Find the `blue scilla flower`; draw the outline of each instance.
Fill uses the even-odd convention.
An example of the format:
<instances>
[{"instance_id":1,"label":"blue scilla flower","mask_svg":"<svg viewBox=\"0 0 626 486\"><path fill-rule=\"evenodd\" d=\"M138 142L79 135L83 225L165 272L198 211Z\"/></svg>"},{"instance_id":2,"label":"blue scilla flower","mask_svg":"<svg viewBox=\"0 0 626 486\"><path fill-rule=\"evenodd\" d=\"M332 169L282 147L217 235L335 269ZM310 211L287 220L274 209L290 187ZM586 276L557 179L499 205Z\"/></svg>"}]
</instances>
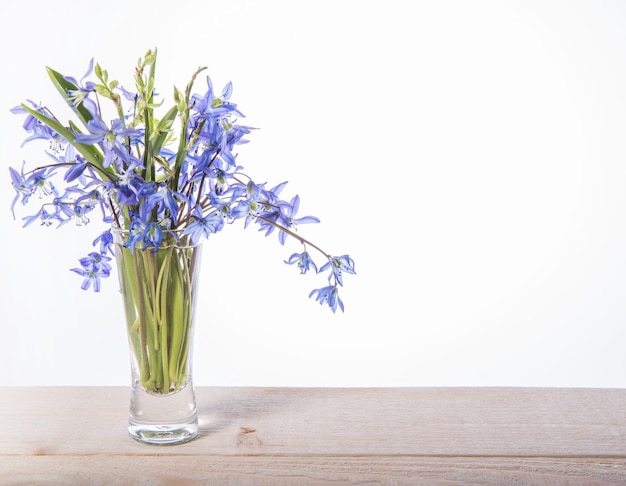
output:
<instances>
[{"instance_id":1,"label":"blue scilla flower","mask_svg":"<svg viewBox=\"0 0 626 486\"><path fill-rule=\"evenodd\" d=\"M223 89L221 98L216 97L213 88L212 82L209 76L206 76L207 90L204 95L193 95L190 102L191 107L197 118L216 118L225 114L233 113L244 118L244 115L237 109L237 105L229 101L232 91L232 83L229 82Z\"/></svg>"},{"instance_id":2,"label":"blue scilla flower","mask_svg":"<svg viewBox=\"0 0 626 486\"><path fill-rule=\"evenodd\" d=\"M301 274L304 274L312 268L316 273L318 272L317 267L307 251L300 253L296 253L292 254L288 260L285 260L285 263L290 264L297 264Z\"/></svg>"},{"instance_id":3,"label":"blue scilla flower","mask_svg":"<svg viewBox=\"0 0 626 486\"><path fill-rule=\"evenodd\" d=\"M74 77L68 76L64 76L64 79L76 86L77 90L68 90L68 100L72 101L76 105L77 105L84 101L89 94L95 91L96 86L94 82L90 81L83 83L84 80L90 76L93 70L94 63L94 59L92 58L85 73L79 83Z\"/></svg>"},{"instance_id":4,"label":"blue scilla flower","mask_svg":"<svg viewBox=\"0 0 626 486\"><path fill-rule=\"evenodd\" d=\"M83 175L87 166L86 162L83 158L82 160L78 161L70 166L70 167L65 174L64 177L65 182L72 182Z\"/></svg>"},{"instance_id":5,"label":"blue scilla flower","mask_svg":"<svg viewBox=\"0 0 626 486\"><path fill-rule=\"evenodd\" d=\"M31 173L27 180L27 184L33 189L34 194L41 199L48 196L57 196L58 194L57 190L49 179L54 175L55 171L54 167L45 167L38 169Z\"/></svg>"},{"instance_id":6,"label":"blue scilla flower","mask_svg":"<svg viewBox=\"0 0 626 486\"><path fill-rule=\"evenodd\" d=\"M295 217L299 207L300 199L298 195L292 198L290 202L279 200L272 202L270 211L262 214L259 223L261 231L265 231L267 236L276 228L282 227L288 229L295 225L320 222L319 218L312 216L306 216L298 218ZM284 244L288 235L285 231L280 230L278 236L280 244Z\"/></svg>"},{"instance_id":7,"label":"blue scilla flower","mask_svg":"<svg viewBox=\"0 0 626 486\"><path fill-rule=\"evenodd\" d=\"M107 272L111 272L111 265L107 262L111 261L111 257L109 257L99 252L90 252L87 256L79 259L79 261L84 268L88 268L93 267Z\"/></svg>"},{"instance_id":8,"label":"blue scilla flower","mask_svg":"<svg viewBox=\"0 0 626 486\"><path fill-rule=\"evenodd\" d=\"M201 207L199 205L194 208L193 215L193 220L184 231L184 234L189 235L194 244L198 243L203 237L208 238L210 234L216 233L224 227L224 218L218 214L214 213L205 216L202 211Z\"/></svg>"},{"instance_id":9,"label":"blue scilla flower","mask_svg":"<svg viewBox=\"0 0 626 486\"><path fill-rule=\"evenodd\" d=\"M345 272L349 274L355 274L354 263L353 259L348 255L344 255L340 256L334 256L324 265L320 269L320 273L330 269L329 280L330 280L334 277L339 285L343 285L343 280L342 273Z\"/></svg>"},{"instance_id":10,"label":"blue scilla flower","mask_svg":"<svg viewBox=\"0 0 626 486\"><path fill-rule=\"evenodd\" d=\"M316 297L316 301L320 303L320 305L327 304L335 314L337 307L339 307L343 313L344 311L344 307L343 303L339 297L338 292L338 288L335 284L334 286L327 286L319 289L315 289L309 294L309 298L315 295Z\"/></svg>"},{"instance_id":11,"label":"blue scilla flower","mask_svg":"<svg viewBox=\"0 0 626 486\"><path fill-rule=\"evenodd\" d=\"M50 145L53 151L57 152L67 144L66 140L51 128L43 123L32 114L27 112L23 106L16 106L9 111L14 114L27 114L23 126L24 130L31 135L24 140L22 146L31 141L41 139L50 141ZM34 112L47 116L51 116L50 112L45 108L29 100L28 101Z\"/></svg>"},{"instance_id":12,"label":"blue scilla flower","mask_svg":"<svg viewBox=\"0 0 626 486\"><path fill-rule=\"evenodd\" d=\"M114 239L112 234L110 230L106 230L100 234L92 243L93 246L98 246L100 254L104 255L108 253L112 255L114 254L113 247L114 243Z\"/></svg>"},{"instance_id":13,"label":"blue scilla flower","mask_svg":"<svg viewBox=\"0 0 626 486\"><path fill-rule=\"evenodd\" d=\"M85 159L77 154L75 149L72 145L68 144L63 155L58 155L55 153L46 152L46 154L54 160L56 165L63 166L69 166L64 176L64 181L68 183L80 178L81 184L87 184L87 181L82 176L87 168L87 164Z\"/></svg>"},{"instance_id":14,"label":"blue scilla flower","mask_svg":"<svg viewBox=\"0 0 626 486\"><path fill-rule=\"evenodd\" d=\"M99 207L101 211L103 222L109 224L114 221L107 199L103 192L103 188L99 185L91 190L82 190L76 187L71 187L67 188L67 193L78 192L75 203L78 205L88 206L89 210ZM92 184L84 185L85 189L89 189Z\"/></svg>"},{"instance_id":15,"label":"blue scilla flower","mask_svg":"<svg viewBox=\"0 0 626 486\"><path fill-rule=\"evenodd\" d=\"M157 184L153 183L145 183L139 190L139 197L143 204L141 204L141 213L147 215L155 209L160 218L169 218L175 226L178 224L178 210L179 208L177 200L185 200L182 194L172 191L166 184L162 183Z\"/></svg>"},{"instance_id":16,"label":"blue scilla flower","mask_svg":"<svg viewBox=\"0 0 626 486\"><path fill-rule=\"evenodd\" d=\"M10 166L9 169L13 188L16 192L16 195L11 204L10 208L15 218L14 206L21 197L21 204L24 205L28 202L29 197L33 194L34 190L29 180L25 177L23 169L19 172Z\"/></svg>"},{"instance_id":17,"label":"blue scilla flower","mask_svg":"<svg viewBox=\"0 0 626 486\"><path fill-rule=\"evenodd\" d=\"M129 232L128 237L123 246L128 249L133 253L135 248L137 244L143 242L144 235L146 228L146 224L142 220L137 217L132 219L129 228Z\"/></svg>"},{"instance_id":18,"label":"blue scilla flower","mask_svg":"<svg viewBox=\"0 0 626 486\"><path fill-rule=\"evenodd\" d=\"M38 212L33 215L26 217L22 218L24 222L23 227L27 227L36 221L40 221L40 224L44 226L50 226L56 222L60 225L62 224L63 220L61 219L59 211L57 207L53 212L49 212L44 204Z\"/></svg>"},{"instance_id":19,"label":"blue scilla flower","mask_svg":"<svg viewBox=\"0 0 626 486\"><path fill-rule=\"evenodd\" d=\"M154 252L158 251L164 236L163 230L157 222L149 222L147 224L138 217L136 217L131 224L128 238L124 245L127 249L128 247L132 253L137 248L141 250L145 250L152 247Z\"/></svg>"},{"instance_id":20,"label":"blue scilla flower","mask_svg":"<svg viewBox=\"0 0 626 486\"><path fill-rule=\"evenodd\" d=\"M70 270L84 277L81 287L84 291L93 286L94 292L99 292L101 288L101 278L106 278L110 276L111 267L108 263L111 259L110 257L93 252L88 256L79 260L81 264L82 268L74 268Z\"/></svg>"},{"instance_id":21,"label":"blue scilla flower","mask_svg":"<svg viewBox=\"0 0 626 486\"><path fill-rule=\"evenodd\" d=\"M150 222L147 226L144 232L143 239L143 249L146 249L152 247L154 252L158 251L159 248L163 240L163 230L157 222Z\"/></svg>"},{"instance_id":22,"label":"blue scilla flower","mask_svg":"<svg viewBox=\"0 0 626 486\"><path fill-rule=\"evenodd\" d=\"M110 128L99 118L95 118L88 121L87 126L90 134L80 134L76 137L75 142L91 145L96 144L101 144L104 151L104 156L103 167L108 168L115 159L119 158L125 161L131 160L128 148L125 144L127 137L136 137L142 134L139 130L124 127L122 120L118 119L114 119Z\"/></svg>"}]
</instances>

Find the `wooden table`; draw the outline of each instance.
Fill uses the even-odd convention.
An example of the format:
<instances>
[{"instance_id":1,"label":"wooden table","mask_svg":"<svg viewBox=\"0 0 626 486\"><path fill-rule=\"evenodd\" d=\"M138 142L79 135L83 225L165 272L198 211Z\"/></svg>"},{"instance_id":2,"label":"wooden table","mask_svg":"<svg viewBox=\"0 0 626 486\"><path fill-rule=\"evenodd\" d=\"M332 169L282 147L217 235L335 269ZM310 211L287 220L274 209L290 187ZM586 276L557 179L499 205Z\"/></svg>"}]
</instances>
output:
<instances>
[{"instance_id":1,"label":"wooden table","mask_svg":"<svg viewBox=\"0 0 626 486\"><path fill-rule=\"evenodd\" d=\"M126 428L129 389L124 387L38 387L30 388L0 388L0 484L117 485L150 484L262 484L273 485L310 484L544 484L565 485L626 484L626 389L496 388L377 388L373 389L291 388L197 388L201 432L197 440L177 446L147 446L129 439Z\"/></svg>"}]
</instances>

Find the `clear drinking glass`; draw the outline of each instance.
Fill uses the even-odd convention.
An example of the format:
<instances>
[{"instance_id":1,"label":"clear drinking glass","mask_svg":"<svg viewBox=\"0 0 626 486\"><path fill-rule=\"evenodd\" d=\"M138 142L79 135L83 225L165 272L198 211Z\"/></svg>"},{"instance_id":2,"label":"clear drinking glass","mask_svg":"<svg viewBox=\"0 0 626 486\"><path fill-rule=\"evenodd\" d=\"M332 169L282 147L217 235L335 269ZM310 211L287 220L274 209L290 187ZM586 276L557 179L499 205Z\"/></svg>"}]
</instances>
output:
<instances>
[{"instance_id":1,"label":"clear drinking glass","mask_svg":"<svg viewBox=\"0 0 626 486\"><path fill-rule=\"evenodd\" d=\"M117 264L126 317L131 359L131 393L128 431L131 437L144 443L166 445L186 442L197 436L198 424L195 397L192 380L192 360L194 317L201 252L201 244L193 245L188 235L176 234L167 234L158 249L150 248L142 250L136 247L132 251L124 246L130 234L125 230L113 229Z\"/></svg>"}]
</instances>

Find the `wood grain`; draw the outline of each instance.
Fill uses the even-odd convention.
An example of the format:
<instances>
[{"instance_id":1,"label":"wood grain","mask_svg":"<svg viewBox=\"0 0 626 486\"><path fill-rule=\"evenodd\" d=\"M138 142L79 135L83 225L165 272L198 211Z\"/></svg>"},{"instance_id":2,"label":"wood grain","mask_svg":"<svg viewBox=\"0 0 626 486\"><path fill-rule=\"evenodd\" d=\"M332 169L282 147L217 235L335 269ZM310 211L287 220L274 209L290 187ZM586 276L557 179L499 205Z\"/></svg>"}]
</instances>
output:
<instances>
[{"instance_id":1,"label":"wood grain","mask_svg":"<svg viewBox=\"0 0 626 486\"><path fill-rule=\"evenodd\" d=\"M380 388L376 389L272 388L197 388L201 433L195 441L177 446L160 447L141 445L128 437L126 429L129 389L124 387L47 387L39 388L0 388L0 485L9 484L323 484L503 484L626 484L626 389L489 388Z\"/></svg>"}]
</instances>

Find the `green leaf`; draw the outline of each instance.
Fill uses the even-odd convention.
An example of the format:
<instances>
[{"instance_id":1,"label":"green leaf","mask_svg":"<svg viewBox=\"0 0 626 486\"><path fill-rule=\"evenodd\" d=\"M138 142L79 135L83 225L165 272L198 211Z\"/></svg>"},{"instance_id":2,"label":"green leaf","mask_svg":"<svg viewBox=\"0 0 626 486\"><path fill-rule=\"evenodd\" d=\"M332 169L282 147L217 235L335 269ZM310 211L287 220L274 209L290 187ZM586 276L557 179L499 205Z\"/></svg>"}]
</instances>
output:
<instances>
[{"instance_id":1,"label":"green leaf","mask_svg":"<svg viewBox=\"0 0 626 486\"><path fill-rule=\"evenodd\" d=\"M69 106L80 119L86 127L88 121L94 118L89 111L80 104L76 106L69 97L68 91L73 91L79 89L76 85L68 81L58 72L48 67L46 69L50 78L57 89L66 101Z\"/></svg>"},{"instance_id":2,"label":"green leaf","mask_svg":"<svg viewBox=\"0 0 626 486\"><path fill-rule=\"evenodd\" d=\"M95 85L95 87L96 93L104 97L109 98L110 98L110 91L106 86L98 84L99 85Z\"/></svg>"},{"instance_id":3,"label":"green leaf","mask_svg":"<svg viewBox=\"0 0 626 486\"><path fill-rule=\"evenodd\" d=\"M171 130L172 124L178 113L178 109L175 105L163 117L154 128L151 137L151 152L154 156L158 155L166 140Z\"/></svg>"},{"instance_id":4,"label":"green leaf","mask_svg":"<svg viewBox=\"0 0 626 486\"><path fill-rule=\"evenodd\" d=\"M156 59L156 48L154 51L150 50L147 51L142 61L140 60L142 68L146 66L154 63Z\"/></svg>"},{"instance_id":5,"label":"green leaf","mask_svg":"<svg viewBox=\"0 0 626 486\"><path fill-rule=\"evenodd\" d=\"M174 87L174 100L176 103L179 111L182 112L186 109L185 98L183 94L178 88Z\"/></svg>"},{"instance_id":6,"label":"green leaf","mask_svg":"<svg viewBox=\"0 0 626 486\"><path fill-rule=\"evenodd\" d=\"M69 123L71 129L76 133L81 134L83 133L77 126L74 122L70 120ZM91 146L85 145L86 148L90 148L94 150L95 151L97 151L98 150ZM98 152L94 152L94 154L96 153Z\"/></svg>"}]
</instances>

